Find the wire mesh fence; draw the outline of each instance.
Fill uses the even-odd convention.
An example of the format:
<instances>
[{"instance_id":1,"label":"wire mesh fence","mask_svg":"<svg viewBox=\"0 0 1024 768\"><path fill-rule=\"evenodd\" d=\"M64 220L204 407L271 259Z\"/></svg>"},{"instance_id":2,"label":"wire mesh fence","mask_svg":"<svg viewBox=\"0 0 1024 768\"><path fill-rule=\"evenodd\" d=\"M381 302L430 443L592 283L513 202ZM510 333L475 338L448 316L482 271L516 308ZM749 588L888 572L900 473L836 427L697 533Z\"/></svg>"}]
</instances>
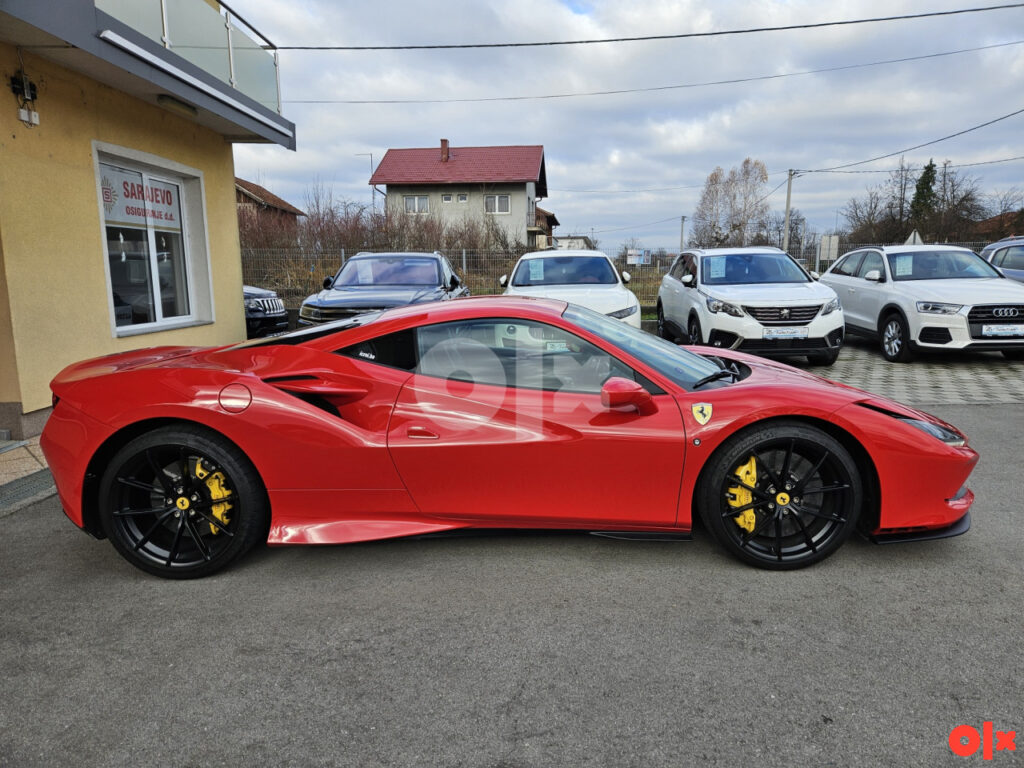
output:
<instances>
[{"instance_id":1,"label":"wire mesh fence","mask_svg":"<svg viewBox=\"0 0 1024 768\"><path fill-rule=\"evenodd\" d=\"M276 291L288 309L297 309L305 298L322 289L325 277L334 275L354 252L313 250L297 248L262 249L242 248L243 283ZM501 275L510 275L522 251L483 251L454 249L439 251L446 256L458 275L466 282L473 295L499 294L503 290L499 283ZM648 263L630 264L623 255L612 259L620 269L630 274L629 288L635 293L643 306L654 307L661 281L677 254L660 251L652 255ZM809 270L824 272L838 255L860 248L878 244L848 243L840 240L839 246L830 253L823 254L816 243L790 245L789 253ZM984 242L946 243L978 251L984 246Z\"/></svg>"}]
</instances>

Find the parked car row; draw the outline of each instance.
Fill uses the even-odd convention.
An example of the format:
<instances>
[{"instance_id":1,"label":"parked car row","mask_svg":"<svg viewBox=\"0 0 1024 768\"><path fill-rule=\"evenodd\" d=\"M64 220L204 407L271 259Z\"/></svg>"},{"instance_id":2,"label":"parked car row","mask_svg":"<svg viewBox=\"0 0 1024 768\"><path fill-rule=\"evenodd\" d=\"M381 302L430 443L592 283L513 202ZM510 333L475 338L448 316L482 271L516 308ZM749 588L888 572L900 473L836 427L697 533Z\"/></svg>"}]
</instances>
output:
<instances>
[{"instance_id":1,"label":"parked car row","mask_svg":"<svg viewBox=\"0 0 1024 768\"><path fill-rule=\"evenodd\" d=\"M962 247L935 245L878 246L859 249L841 256L821 277L806 270L781 250L764 247L696 250L681 253L661 282L657 302L658 334L667 339L774 356L806 355L812 364L829 365L837 360L846 332L878 339L883 357L892 362L908 362L917 350L957 350L998 351L1010 360L1024 360L1024 284L1009 277L1024 277L1024 238L1009 238L984 248L983 257Z\"/></svg>"},{"instance_id":2,"label":"parked car row","mask_svg":"<svg viewBox=\"0 0 1024 768\"><path fill-rule=\"evenodd\" d=\"M866 247L841 256L822 276L809 271L782 250L769 247L696 249L680 253L661 282L656 304L658 336L680 343L718 347L777 357L806 356L812 365L830 366L837 360L847 333L877 338L884 358L895 363L909 361L917 350L980 350L1001 352L1009 359L1024 360L1024 237L1011 237L987 246L980 255L961 247L914 245ZM298 325L312 325L394 307L469 296L470 291L442 253L361 253L349 259L334 276L325 277L323 290L305 299L299 311ZM639 328L641 324L641 303L627 287L631 274L618 270L607 254L592 250L544 250L525 254L499 283L505 294L557 299L580 305ZM277 295L246 286L247 323L250 337L279 332L287 327L287 316Z\"/></svg>"}]
</instances>

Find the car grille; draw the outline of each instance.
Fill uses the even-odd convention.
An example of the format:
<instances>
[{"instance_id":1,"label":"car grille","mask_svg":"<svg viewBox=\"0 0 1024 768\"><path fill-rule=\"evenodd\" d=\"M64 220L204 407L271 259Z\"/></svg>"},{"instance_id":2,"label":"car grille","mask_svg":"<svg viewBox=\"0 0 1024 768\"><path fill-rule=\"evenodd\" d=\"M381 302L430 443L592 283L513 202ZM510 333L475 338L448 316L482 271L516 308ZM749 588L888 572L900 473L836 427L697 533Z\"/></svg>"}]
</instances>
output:
<instances>
[{"instance_id":1,"label":"car grille","mask_svg":"<svg viewBox=\"0 0 1024 768\"><path fill-rule=\"evenodd\" d=\"M1024 326L1024 304L1006 304L1004 305L985 305L975 306L970 309L968 315L969 332L972 339L982 339L989 342L1003 340L1017 340L1023 338L1020 334L1006 335L984 334L985 326L994 326L1007 325Z\"/></svg>"},{"instance_id":2,"label":"car grille","mask_svg":"<svg viewBox=\"0 0 1024 768\"><path fill-rule=\"evenodd\" d=\"M763 325L776 325L795 326L808 324L816 317L822 305L812 305L810 306L760 307L743 306L743 310Z\"/></svg>"},{"instance_id":3,"label":"car grille","mask_svg":"<svg viewBox=\"0 0 1024 768\"><path fill-rule=\"evenodd\" d=\"M285 307L282 299L278 298L258 298L253 300L257 308L268 314L277 314L285 312Z\"/></svg>"},{"instance_id":4,"label":"car grille","mask_svg":"<svg viewBox=\"0 0 1024 768\"><path fill-rule=\"evenodd\" d=\"M1019 324L1024 322L1024 305L1017 304L1015 305L984 305L972 307L968 314L969 322L1006 323Z\"/></svg>"},{"instance_id":5,"label":"car grille","mask_svg":"<svg viewBox=\"0 0 1024 768\"><path fill-rule=\"evenodd\" d=\"M319 307L306 305L302 307L300 314L302 319L314 322L325 322L349 318L370 312L380 311L381 308L367 307L352 308L346 307Z\"/></svg>"}]
</instances>

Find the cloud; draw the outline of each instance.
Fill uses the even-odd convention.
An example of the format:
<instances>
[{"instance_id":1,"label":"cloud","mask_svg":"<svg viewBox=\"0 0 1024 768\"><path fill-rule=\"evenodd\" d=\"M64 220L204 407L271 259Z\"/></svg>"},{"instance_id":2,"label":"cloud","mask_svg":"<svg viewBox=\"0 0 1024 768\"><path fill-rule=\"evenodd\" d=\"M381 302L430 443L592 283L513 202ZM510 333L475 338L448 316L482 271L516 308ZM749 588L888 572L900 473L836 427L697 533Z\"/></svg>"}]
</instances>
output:
<instances>
[{"instance_id":1,"label":"cloud","mask_svg":"<svg viewBox=\"0 0 1024 768\"><path fill-rule=\"evenodd\" d=\"M647 88L820 69L1009 42L1024 37L1024 9L930 19L686 40L479 50L339 52L281 51L281 80L286 116L297 124L298 151L247 145L236 146L236 171L301 206L307 188L318 182L330 185L337 196L368 204L369 152L377 163L388 148L434 146L442 136L456 145L544 144L550 197L541 204L563 223L557 232L611 230L601 241L610 249L632 237L653 248L678 246L678 223L648 223L692 213L705 177L718 165L728 169L749 156L763 160L772 174L769 189L784 180L787 168L811 169L858 161L938 138L1024 106L1011 100L1024 73L1024 45L911 62L739 84L560 99L438 104L293 104L290 100L465 99ZM277 44L385 45L532 41L657 35L920 13L922 7L910 0L842 0L834 2L742 0L706 1L523 0L513 4L487 0L453 0L442 5L394 0L379 3L277 2L254 0L243 9L247 19ZM1023 154L1024 115L907 155L908 162L978 162ZM798 177L792 202L818 231L832 230L839 208L885 175L836 174ZM986 192L1020 184L1024 162L968 168ZM936 0L927 10L958 9L954 0ZM784 188L768 200L775 211L784 207ZM872 168L894 167L896 160L876 163Z\"/></svg>"}]
</instances>

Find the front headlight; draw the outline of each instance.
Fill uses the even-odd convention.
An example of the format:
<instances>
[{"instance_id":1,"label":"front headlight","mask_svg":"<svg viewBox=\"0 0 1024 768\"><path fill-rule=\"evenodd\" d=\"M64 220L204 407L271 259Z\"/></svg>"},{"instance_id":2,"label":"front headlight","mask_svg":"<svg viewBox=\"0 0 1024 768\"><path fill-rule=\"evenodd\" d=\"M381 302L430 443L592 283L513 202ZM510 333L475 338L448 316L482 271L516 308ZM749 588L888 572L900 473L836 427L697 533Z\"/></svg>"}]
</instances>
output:
<instances>
[{"instance_id":1,"label":"front headlight","mask_svg":"<svg viewBox=\"0 0 1024 768\"><path fill-rule=\"evenodd\" d=\"M958 313L963 305L947 303L923 301L918 301L916 305L918 312L925 313L950 315Z\"/></svg>"},{"instance_id":2,"label":"front headlight","mask_svg":"<svg viewBox=\"0 0 1024 768\"><path fill-rule=\"evenodd\" d=\"M833 299L826 304L822 310L821 314L822 316L830 314L833 312L841 309L840 302L838 298Z\"/></svg>"},{"instance_id":3,"label":"front headlight","mask_svg":"<svg viewBox=\"0 0 1024 768\"><path fill-rule=\"evenodd\" d=\"M607 316L617 319L624 319L636 313L639 309L639 304L633 305L624 309L608 313Z\"/></svg>"},{"instance_id":4,"label":"front headlight","mask_svg":"<svg viewBox=\"0 0 1024 768\"><path fill-rule=\"evenodd\" d=\"M300 308L299 316L303 319L310 320L320 320L320 311L312 306L305 304L303 304Z\"/></svg>"},{"instance_id":5,"label":"front headlight","mask_svg":"<svg viewBox=\"0 0 1024 768\"><path fill-rule=\"evenodd\" d=\"M255 310L259 308L256 299L244 299L244 306L246 310Z\"/></svg>"},{"instance_id":6,"label":"front headlight","mask_svg":"<svg viewBox=\"0 0 1024 768\"><path fill-rule=\"evenodd\" d=\"M953 447L963 447L966 443L964 436L941 425L927 421L909 418L900 418L904 423L911 425Z\"/></svg>"},{"instance_id":7,"label":"front headlight","mask_svg":"<svg viewBox=\"0 0 1024 768\"><path fill-rule=\"evenodd\" d=\"M744 313L740 308L732 304L709 296L706 300L708 310L713 313L723 312L735 317L743 317Z\"/></svg>"}]
</instances>

